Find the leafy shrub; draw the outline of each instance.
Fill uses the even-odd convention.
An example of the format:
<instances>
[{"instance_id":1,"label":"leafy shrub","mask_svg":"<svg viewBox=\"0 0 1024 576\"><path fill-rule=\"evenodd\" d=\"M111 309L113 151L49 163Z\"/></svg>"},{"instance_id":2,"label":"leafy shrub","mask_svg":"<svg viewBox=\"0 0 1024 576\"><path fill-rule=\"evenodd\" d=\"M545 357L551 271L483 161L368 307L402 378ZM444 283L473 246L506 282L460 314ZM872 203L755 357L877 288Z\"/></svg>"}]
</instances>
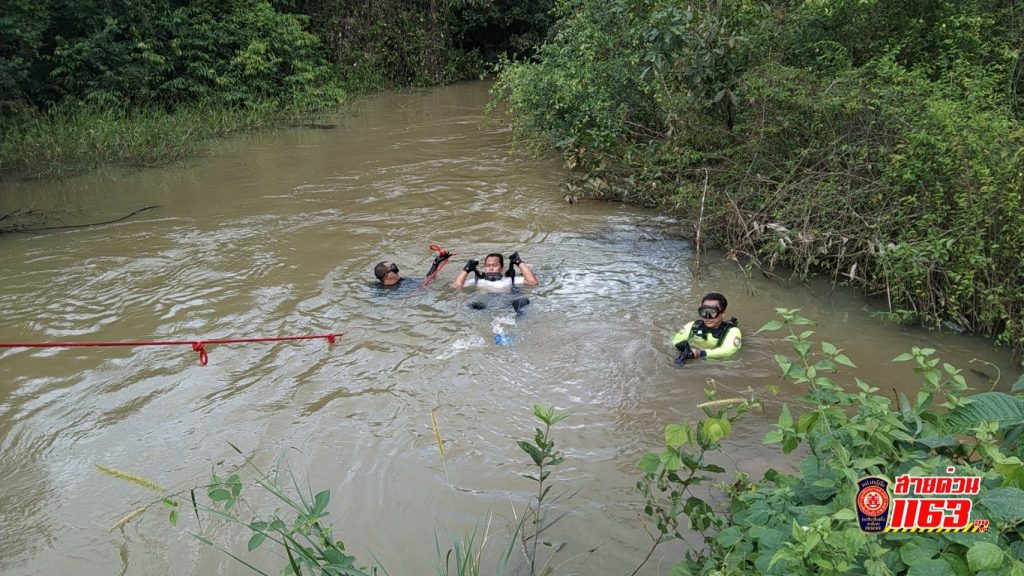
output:
<instances>
[{"instance_id":1,"label":"leafy shrub","mask_svg":"<svg viewBox=\"0 0 1024 576\"><path fill-rule=\"evenodd\" d=\"M519 139L555 147L563 153L569 173L565 188L567 201L588 197L628 201L675 210L701 236L769 272L781 265L801 276L821 272L885 298L890 313L899 319L983 334L1023 352L1024 273L1012 258L1024 248L1021 193L1024 188L1024 128L1014 113L1022 77L1017 34L1022 15L1000 3L917 0L910 2L831 0L776 5L770 10L746 1L646 2L561 2L556 34L537 52L538 62L509 65L502 70L493 96L508 109Z\"/></svg>"},{"instance_id":2,"label":"leafy shrub","mask_svg":"<svg viewBox=\"0 0 1024 576\"><path fill-rule=\"evenodd\" d=\"M715 484L713 474L723 470L706 462L706 453L720 449L732 426L752 406L749 400L712 401L705 404L705 420L667 427L665 450L645 455L639 464L645 477L638 485L647 500L646 511L656 523L661 539L681 536L678 526L683 514L689 519L689 528L701 534L705 545L674 566L672 574L958 574L1024 574L1024 468L1020 438L1024 425L1024 397L998 392L966 395L966 382L958 369L933 357L934 350L917 348L894 359L913 362L924 383L913 399L901 393L894 399L856 378L846 387L834 379L838 367L854 365L834 344L812 342L812 322L792 310L778 309L782 319L769 322L760 331L786 329L796 357L775 355L783 377L808 389L796 414L783 404L775 430L765 435L764 445L781 447L784 455L800 451L799 473L791 474L769 469L759 480L737 473L733 481ZM973 517L991 520L987 533L863 533L857 525L853 505L858 479L865 476L940 475L953 465L958 476L980 476L982 488L974 503ZM722 499L702 495L713 483L721 490ZM1024 377L1013 390L1024 390Z\"/></svg>"}]
</instances>

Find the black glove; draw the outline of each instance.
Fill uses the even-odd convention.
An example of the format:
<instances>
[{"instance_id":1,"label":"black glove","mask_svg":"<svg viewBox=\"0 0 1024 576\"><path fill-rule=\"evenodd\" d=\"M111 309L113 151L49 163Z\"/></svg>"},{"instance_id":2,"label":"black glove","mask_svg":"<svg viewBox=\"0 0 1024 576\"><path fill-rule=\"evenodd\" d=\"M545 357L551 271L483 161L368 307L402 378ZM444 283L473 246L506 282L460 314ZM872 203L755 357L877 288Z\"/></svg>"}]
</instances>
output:
<instances>
[{"instance_id":1,"label":"black glove","mask_svg":"<svg viewBox=\"0 0 1024 576\"><path fill-rule=\"evenodd\" d=\"M518 252L514 252L509 256L509 260L511 264L513 264L517 266L521 264L523 261L520 256Z\"/></svg>"},{"instance_id":2,"label":"black glove","mask_svg":"<svg viewBox=\"0 0 1024 576\"><path fill-rule=\"evenodd\" d=\"M677 366L681 366L685 365L686 361L692 357L692 347L686 339L675 344L675 348L680 351L680 355L676 358L674 362Z\"/></svg>"},{"instance_id":3,"label":"black glove","mask_svg":"<svg viewBox=\"0 0 1024 576\"><path fill-rule=\"evenodd\" d=\"M469 272L477 272L477 266L479 265L479 261L473 260L468 260L462 271Z\"/></svg>"},{"instance_id":4,"label":"black glove","mask_svg":"<svg viewBox=\"0 0 1024 576\"><path fill-rule=\"evenodd\" d=\"M438 265L443 262L450 258L451 253L446 251L442 251L434 260L434 265Z\"/></svg>"}]
</instances>

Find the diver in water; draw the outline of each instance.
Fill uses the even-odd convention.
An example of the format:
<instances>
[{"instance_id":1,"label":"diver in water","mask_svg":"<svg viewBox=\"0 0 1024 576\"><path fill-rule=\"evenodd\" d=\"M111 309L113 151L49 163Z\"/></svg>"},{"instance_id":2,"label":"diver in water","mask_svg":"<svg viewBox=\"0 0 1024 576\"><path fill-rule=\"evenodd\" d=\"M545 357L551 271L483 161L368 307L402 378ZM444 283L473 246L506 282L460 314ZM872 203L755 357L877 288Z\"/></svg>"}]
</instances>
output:
<instances>
[{"instance_id":1,"label":"diver in water","mask_svg":"<svg viewBox=\"0 0 1024 576\"><path fill-rule=\"evenodd\" d=\"M389 288L394 288L403 287L407 285L417 284L419 281L409 278L400 277L398 265L391 261L386 260L378 263L374 269L374 275L378 282L378 287ZM426 276L428 278L435 273L441 264L451 257L451 253L442 250L434 260L432 265Z\"/></svg>"},{"instance_id":2,"label":"diver in water","mask_svg":"<svg viewBox=\"0 0 1024 576\"><path fill-rule=\"evenodd\" d=\"M709 358L718 359L730 357L742 347L742 335L735 317L728 320L723 320L727 305L726 297L719 293L711 292L704 297L698 311L700 319L690 322L673 337L672 344L681 352L675 363L680 366L692 359Z\"/></svg>"},{"instance_id":3,"label":"diver in water","mask_svg":"<svg viewBox=\"0 0 1024 576\"><path fill-rule=\"evenodd\" d=\"M455 289L461 289L467 286L474 287L489 294L471 301L470 306L476 309L490 308L497 304L502 308L506 302L504 298L494 298L497 294L514 292L517 284L516 266L522 274L521 284L532 286L537 284L537 280L531 269L522 259L517 251L509 256L509 268L503 272L504 258L500 253L491 253L485 257L483 265L484 271L480 272L478 268L480 264L478 260L469 260L456 278L452 285ZM529 303L529 299L524 297L511 299L511 304L517 313ZM472 273L472 281L467 281Z\"/></svg>"}]
</instances>

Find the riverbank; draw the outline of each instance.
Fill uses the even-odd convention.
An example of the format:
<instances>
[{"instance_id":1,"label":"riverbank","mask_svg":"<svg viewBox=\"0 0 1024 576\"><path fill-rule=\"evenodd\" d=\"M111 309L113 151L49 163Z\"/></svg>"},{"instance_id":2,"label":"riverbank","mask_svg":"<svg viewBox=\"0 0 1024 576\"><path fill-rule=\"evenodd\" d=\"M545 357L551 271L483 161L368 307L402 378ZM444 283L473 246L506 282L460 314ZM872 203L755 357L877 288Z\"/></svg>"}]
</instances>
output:
<instances>
[{"instance_id":1,"label":"riverbank","mask_svg":"<svg viewBox=\"0 0 1024 576\"><path fill-rule=\"evenodd\" d=\"M510 111L519 142L561 150L571 175L562 191L569 200L586 197L627 201L676 213L699 245L716 245L770 275L785 267L802 277L818 273L885 299L892 319L908 324L941 325L987 337L1020 353L1024 348L1024 269L1018 263L1024 248L1024 126L1019 103L1024 93L1024 61L1015 40L1024 18L1018 9L975 3L930 3L921 21L916 11L897 4L804 3L771 11L742 2L706 3L685 9L661 5L640 9L628 2L584 2L562 17L559 36L540 48L538 62L507 65L500 74L495 97ZM889 22L883 31L873 24Z\"/></svg>"},{"instance_id":2,"label":"riverbank","mask_svg":"<svg viewBox=\"0 0 1024 576\"><path fill-rule=\"evenodd\" d=\"M0 178L52 178L72 176L107 166L144 167L158 166L207 153L213 139L245 131L310 122L316 113L304 114L282 109L271 100L244 107L231 107L210 103L193 105L170 112L157 107L144 108L66 103L44 112L32 109L22 109L17 113L0 119Z\"/></svg>"}]
</instances>

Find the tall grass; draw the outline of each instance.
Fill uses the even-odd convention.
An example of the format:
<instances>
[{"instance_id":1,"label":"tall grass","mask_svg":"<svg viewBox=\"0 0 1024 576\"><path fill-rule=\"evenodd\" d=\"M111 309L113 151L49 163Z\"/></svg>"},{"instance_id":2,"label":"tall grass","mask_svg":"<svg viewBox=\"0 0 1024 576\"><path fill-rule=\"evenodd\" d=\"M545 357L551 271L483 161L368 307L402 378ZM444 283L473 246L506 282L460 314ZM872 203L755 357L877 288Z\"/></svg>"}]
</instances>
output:
<instances>
[{"instance_id":1,"label":"tall grass","mask_svg":"<svg viewBox=\"0 0 1024 576\"><path fill-rule=\"evenodd\" d=\"M94 104L64 103L43 111L25 107L0 118L0 178L33 178L70 176L106 165L141 167L156 166L207 153L212 139L230 134L295 122L302 115L281 108L273 101L262 101L244 108L207 103L194 104L171 112L157 107L141 108Z\"/></svg>"}]
</instances>

